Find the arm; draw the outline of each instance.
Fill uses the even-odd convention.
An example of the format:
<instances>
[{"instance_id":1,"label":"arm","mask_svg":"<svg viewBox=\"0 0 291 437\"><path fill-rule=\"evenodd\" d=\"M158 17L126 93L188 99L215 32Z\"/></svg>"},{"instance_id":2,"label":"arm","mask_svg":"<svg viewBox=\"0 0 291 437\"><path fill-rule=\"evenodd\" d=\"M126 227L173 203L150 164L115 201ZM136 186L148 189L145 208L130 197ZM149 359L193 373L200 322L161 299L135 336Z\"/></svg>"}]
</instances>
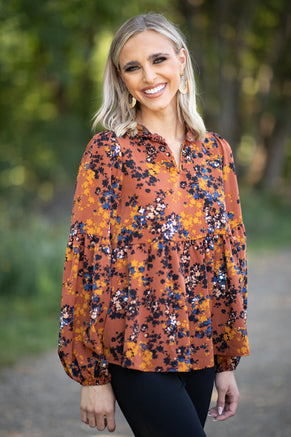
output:
<instances>
[{"instance_id":1,"label":"arm","mask_svg":"<svg viewBox=\"0 0 291 437\"><path fill-rule=\"evenodd\" d=\"M223 183L225 210L227 215L227 220L229 228L228 233L225 238L225 244L221 255L224 262L224 271L226 279L226 288L222 292L224 299L218 299L213 295L213 308L215 312L215 318L218 335L215 340L216 349L215 354L215 365L217 373L235 371L241 356L249 355L249 349L246 326L247 302L247 273L246 240L245 231L242 216L238 186L232 152L228 143L216 135L215 136L217 143L220 148L223 159Z\"/></svg>"},{"instance_id":2,"label":"arm","mask_svg":"<svg viewBox=\"0 0 291 437\"><path fill-rule=\"evenodd\" d=\"M239 398L239 393L235 379L234 372L240 360L240 356L249 355L249 349L246 328L247 292L246 239L241 210L237 180L235 170L234 162L231 149L227 142L221 138L215 137L222 151L223 157L223 181L225 201L225 207L228 219L229 227L229 236L226 241L225 253L227 280L227 288L228 298L225 303L225 314L228 314L226 318L220 320L221 326L225 325L223 336L219 337L219 340L217 350L215 356L215 364L216 372L215 383L218 395L216 407L212 408L209 413L215 420L220 421L225 420L234 415L236 411ZM215 310L219 311L219 304Z\"/></svg>"},{"instance_id":3,"label":"arm","mask_svg":"<svg viewBox=\"0 0 291 437\"><path fill-rule=\"evenodd\" d=\"M110 199L111 163L108 155L109 141L98 133L88 145L81 162L78 174L74 200L70 235L67 247L63 279L61 316L59 340L59 355L65 370L71 378L83 385L96 385L109 383L110 379L107 369L107 364L104 356L103 337L104 325L110 299L110 253L109 224L110 210L108 204Z\"/></svg>"},{"instance_id":4,"label":"arm","mask_svg":"<svg viewBox=\"0 0 291 437\"><path fill-rule=\"evenodd\" d=\"M81 420L92 426L97 426L99 430L103 430L107 425L110 431L114 431L115 427L114 415L115 399L111 386L105 355L103 336L105 321L110 301L110 267L111 259L110 236L110 219L112 191L112 165L115 146L108 133L103 132L96 135L88 145L81 162L78 174L74 200L70 236L67 247L63 280L62 301L59 342L59 356L66 371L70 377L81 384Z\"/></svg>"}]
</instances>

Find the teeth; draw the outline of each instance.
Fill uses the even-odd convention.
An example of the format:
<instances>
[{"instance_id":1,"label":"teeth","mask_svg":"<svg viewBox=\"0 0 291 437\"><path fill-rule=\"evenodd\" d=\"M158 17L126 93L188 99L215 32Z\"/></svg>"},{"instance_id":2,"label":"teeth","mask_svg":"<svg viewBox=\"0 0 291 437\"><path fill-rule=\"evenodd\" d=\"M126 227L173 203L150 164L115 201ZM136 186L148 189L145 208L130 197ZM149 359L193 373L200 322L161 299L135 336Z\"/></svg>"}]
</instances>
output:
<instances>
[{"instance_id":1,"label":"teeth","mask_svg":"<svg viewBox=\"0 0 291 437\"><path fill-rule=\"evenodd\" d=\"M158 92L162 90L165 86L165 85L166 84L162 85L156 87L152 89L145 90L144 92L147 94L153 94Z\"/></svg>"}]
</instances>

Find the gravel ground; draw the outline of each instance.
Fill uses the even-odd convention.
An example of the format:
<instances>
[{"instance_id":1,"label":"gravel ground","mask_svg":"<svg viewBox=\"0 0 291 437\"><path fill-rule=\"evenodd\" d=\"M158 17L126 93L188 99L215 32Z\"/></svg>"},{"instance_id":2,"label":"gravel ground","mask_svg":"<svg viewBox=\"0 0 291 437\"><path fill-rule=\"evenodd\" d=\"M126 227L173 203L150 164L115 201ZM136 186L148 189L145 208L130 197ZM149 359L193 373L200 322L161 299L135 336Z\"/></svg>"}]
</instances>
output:
<instances>
[{"instance_id":1,"label":"gravel ground","mask_svg":"<svg viewBox=\"0 0 291 437\"><path fill-rule=\"evenodd\" d=\"M290 338L291 282L291 249L272 254L261 254L257 257L251 256L249 263L249 331L252 355L242 360L236 374L241 396L239 408L236 416L227 422L215 423L209 418L205 429L208 437L234 437L238 436L253 437L291 437L291 342ZM92 430L79 421L79 386L65 376L54 350L40 357L23 359L12 368L1 369L0 378L0 437L81 437L114 435L118 437L126 437L133 436L126 423L119 409L117 409L117 431L113 434Z\"/></svg>"}]
</instances>

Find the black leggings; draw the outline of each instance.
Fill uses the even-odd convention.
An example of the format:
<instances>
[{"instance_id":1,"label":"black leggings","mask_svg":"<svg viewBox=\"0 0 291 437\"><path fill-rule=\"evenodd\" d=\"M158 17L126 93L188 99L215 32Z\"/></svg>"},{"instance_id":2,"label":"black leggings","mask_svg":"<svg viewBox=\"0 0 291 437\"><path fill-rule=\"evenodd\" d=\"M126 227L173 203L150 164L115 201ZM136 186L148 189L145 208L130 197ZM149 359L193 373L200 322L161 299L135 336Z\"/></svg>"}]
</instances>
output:
<instances>
[{"instance_id":1,"label":"black leggings","mask_svg":"<svg viewBox=\"0 0 291 437\"><path fill-rule=\"evenodd\" d=\"M212 392L214 379L214 368L200 370L187 373L175 372L160 373L146 372L122 368L121 366L109 364L112 377L112 385L118 403L133 432L136 437L207 437L203 429L206 420Z\"/></svg>"}]
</instances>

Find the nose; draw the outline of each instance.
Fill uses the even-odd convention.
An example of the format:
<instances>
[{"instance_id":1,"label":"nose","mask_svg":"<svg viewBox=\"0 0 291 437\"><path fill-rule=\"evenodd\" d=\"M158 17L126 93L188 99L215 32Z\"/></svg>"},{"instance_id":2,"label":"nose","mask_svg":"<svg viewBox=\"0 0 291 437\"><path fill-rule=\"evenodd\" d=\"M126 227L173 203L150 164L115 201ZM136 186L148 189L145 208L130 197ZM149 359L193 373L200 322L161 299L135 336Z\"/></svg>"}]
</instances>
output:
<instances>
[{"instance_id":1,"label":"nose","mask_svg":"<svg viewBox=\"0 0 291 437\"><path fill-rule=\"evenodd\" d=\"M146 83L153 83L156 77L156 74L152 66L145 66L143 69L143 78Z\"/></svg>"}]
</instances>

